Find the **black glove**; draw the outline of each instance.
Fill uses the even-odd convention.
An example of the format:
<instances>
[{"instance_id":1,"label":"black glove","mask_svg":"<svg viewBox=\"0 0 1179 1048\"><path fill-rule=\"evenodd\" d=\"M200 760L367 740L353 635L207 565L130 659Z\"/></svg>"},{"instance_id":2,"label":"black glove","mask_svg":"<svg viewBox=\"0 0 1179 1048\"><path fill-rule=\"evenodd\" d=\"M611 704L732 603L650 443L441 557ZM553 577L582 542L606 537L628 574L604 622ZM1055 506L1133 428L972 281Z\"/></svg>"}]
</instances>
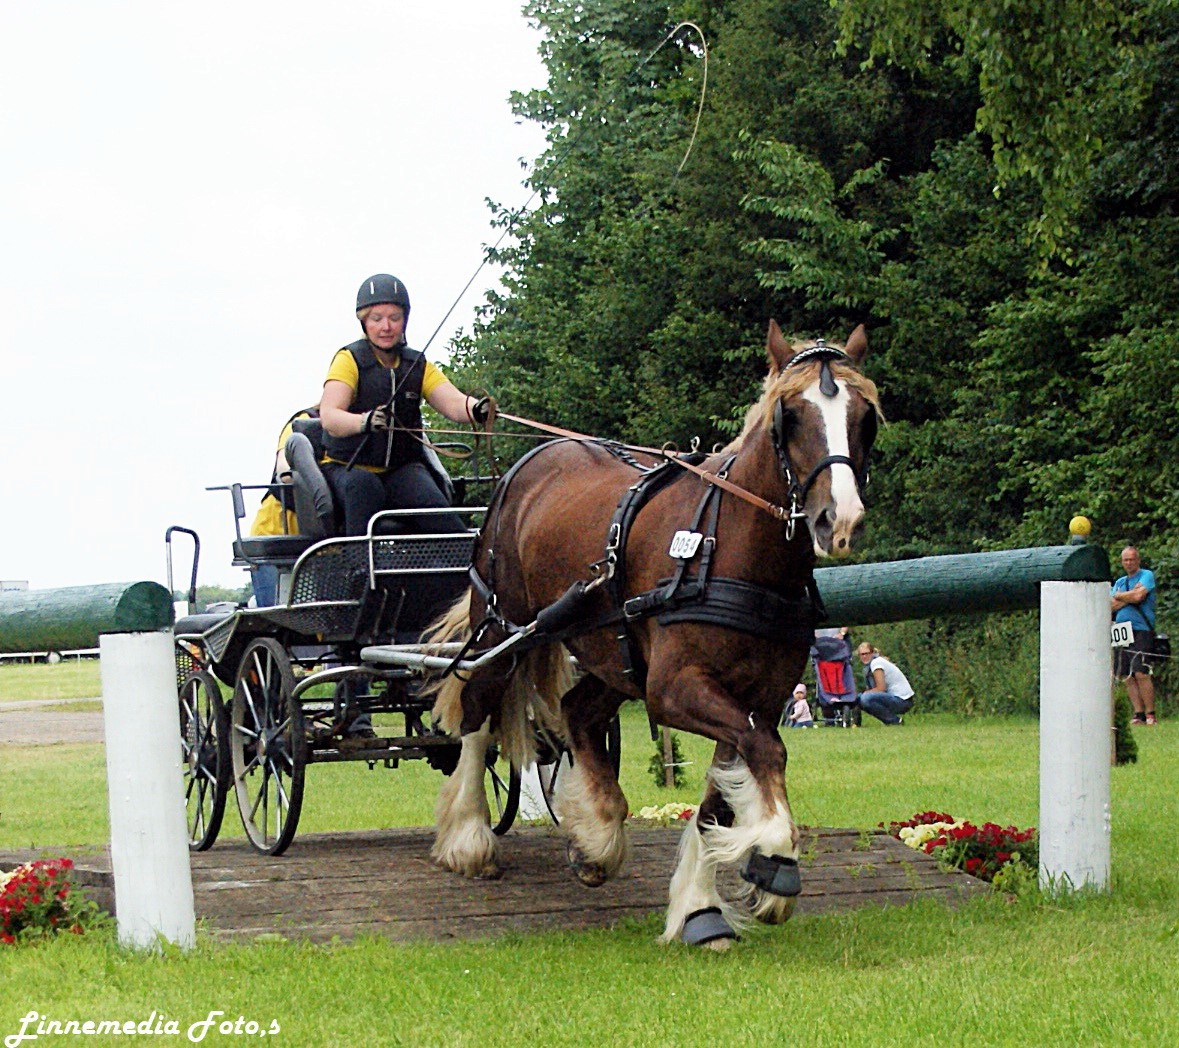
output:
<instances>
[{"instance_id":1,"label":"black glove","mask_svg":"<svg viewBox=\"0 0 1179 1048\"><path fill-rule=\"evenodd\" d=\"M375 430L383 431L390 429L390 410L388 404L383 404L369 411L364 417L363 432L369 433Z\"/></svg>"},{"instance_id":2,"label":"black glove","mask_svg":"<svg viewBox=\"0 0 1179 1048\"><path fill-rule=\"evenodd\" d=\"M493 397L485 396L481 398L472 406L471 413L474 422L480 425L486 425L489 420L494 420L497 405Z\"/></svg>"}]
</instances>

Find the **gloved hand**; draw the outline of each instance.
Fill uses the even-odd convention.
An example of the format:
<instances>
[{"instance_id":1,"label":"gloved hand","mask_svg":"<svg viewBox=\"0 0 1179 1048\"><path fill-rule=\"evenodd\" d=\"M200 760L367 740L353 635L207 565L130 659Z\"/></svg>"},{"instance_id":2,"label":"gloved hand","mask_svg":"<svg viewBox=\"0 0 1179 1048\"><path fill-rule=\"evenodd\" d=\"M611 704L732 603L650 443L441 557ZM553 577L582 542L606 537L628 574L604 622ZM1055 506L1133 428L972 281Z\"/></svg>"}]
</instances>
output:
<instances>
[{"instance_id":1,"label":"gloved hand","mask_svg":"<svg viewBox=\"0 0 1179 1048\"><path fill-rule=\"evenodd\" d=\"M486 425L489 421L494 421L497 410L497 404L494 398L485 396L476 401L471 410L472 417L475 423L482 426Z\"/></svg>"},{"instance_id":2,"label":"gloved hand","mask_svg":"<svg viewBox=\"0 0 1179 1048\"><path fill-rule=\"evenodd\" d=\"M390 409L388 404L383 404L369 411L364 417L363 432L369 433L375 430L384 431L390 429Z\"/></svg>"}]
</instances>

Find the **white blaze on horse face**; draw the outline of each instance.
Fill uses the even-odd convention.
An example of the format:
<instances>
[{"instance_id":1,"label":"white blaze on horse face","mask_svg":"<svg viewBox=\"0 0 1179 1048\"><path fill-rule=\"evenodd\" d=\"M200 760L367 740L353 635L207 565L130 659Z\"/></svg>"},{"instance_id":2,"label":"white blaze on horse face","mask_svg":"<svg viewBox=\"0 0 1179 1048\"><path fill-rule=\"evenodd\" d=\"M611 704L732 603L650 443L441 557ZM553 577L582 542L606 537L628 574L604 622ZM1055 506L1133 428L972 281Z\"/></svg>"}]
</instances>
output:
<instances>
[{"instance_id":1,"label":"white blaze on horse face","mask_svg":"<svg viewBox=\"0 0 1179 1048\"><path fill-rule=\"evenodd\" d=\"M845 463L833 463L828 468L831 498L826 505L817 504L812 487L805 509L810 523L816 556L843 557L851 552L853 535L865 513L853 469ZM817 408L824 425L828 455L850 457L849 432L851 397L845 380L837 380L838 394L832 398L822 394L817 381L803 392L803 397Z\"/></svg>"}]
</instances>

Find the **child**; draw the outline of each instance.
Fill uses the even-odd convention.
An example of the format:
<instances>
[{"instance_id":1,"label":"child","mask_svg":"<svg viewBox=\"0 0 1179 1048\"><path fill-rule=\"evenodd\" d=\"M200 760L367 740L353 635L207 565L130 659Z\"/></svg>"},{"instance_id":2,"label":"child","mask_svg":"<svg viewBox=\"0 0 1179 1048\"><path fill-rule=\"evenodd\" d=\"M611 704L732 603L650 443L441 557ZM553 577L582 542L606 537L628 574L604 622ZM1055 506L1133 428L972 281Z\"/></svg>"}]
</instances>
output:
<instances>
[{"instance_id":1,"label":"child","mask_svg":"<svg viewBox=\"0 0 1179 1048\"><path fill-rule=\"evenodd\" d=\"M794 688L792 700L787 719L790 728L809 728L815 726L809 704L807 700L807 689L804 683L799 683Z\"/></svg>"}]
</instances>

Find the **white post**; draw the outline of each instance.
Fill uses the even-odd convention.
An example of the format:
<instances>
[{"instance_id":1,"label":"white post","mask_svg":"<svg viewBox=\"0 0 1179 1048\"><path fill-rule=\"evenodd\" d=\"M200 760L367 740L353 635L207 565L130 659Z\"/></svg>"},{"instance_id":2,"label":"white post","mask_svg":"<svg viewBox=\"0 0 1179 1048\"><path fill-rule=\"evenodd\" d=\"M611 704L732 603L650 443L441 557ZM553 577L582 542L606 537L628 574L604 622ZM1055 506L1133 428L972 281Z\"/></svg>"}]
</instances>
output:
<instances>
[{"instance_id":1,"label":"white post","mask_svg":"<svg viewBox=\"0 0 1179 1048\"><path fill-rule=\"evenodd\" d=\"M1110 872L1110 785L1109 740L1112 725L1109 695L1111 665L1109 585L1101 582L1045 582L1041 586L1040 687L1040 798L1039 845L1041 886L1057 888L1108 887Z\"/></svg>"},{"instance_id":2,"label":"white post","mask_svg":"<svg viewBox=\"0 0 1179 1048\"><path fill-rule=\"evenodd\" d=\"M173 632L107 634L100 636L100 656L111 833L111 849L119 941L126 946L156 947L160 936L185 948L195 944L194 899L189 859L186 809L184 799Z\"/></svg>"},{"instance_id":3,"label":"white post","mask_svg":"<svg viewBox=\"0 0 1179 1048\"><path fill-rule=\"evenodd\" d=\"M522 820L530 821L548 818L548 809L544 799L541 781L539 775L537 764L533 762L524 768L521 773L521 790L518 814Z\"/></svg>"}]
</instances>

